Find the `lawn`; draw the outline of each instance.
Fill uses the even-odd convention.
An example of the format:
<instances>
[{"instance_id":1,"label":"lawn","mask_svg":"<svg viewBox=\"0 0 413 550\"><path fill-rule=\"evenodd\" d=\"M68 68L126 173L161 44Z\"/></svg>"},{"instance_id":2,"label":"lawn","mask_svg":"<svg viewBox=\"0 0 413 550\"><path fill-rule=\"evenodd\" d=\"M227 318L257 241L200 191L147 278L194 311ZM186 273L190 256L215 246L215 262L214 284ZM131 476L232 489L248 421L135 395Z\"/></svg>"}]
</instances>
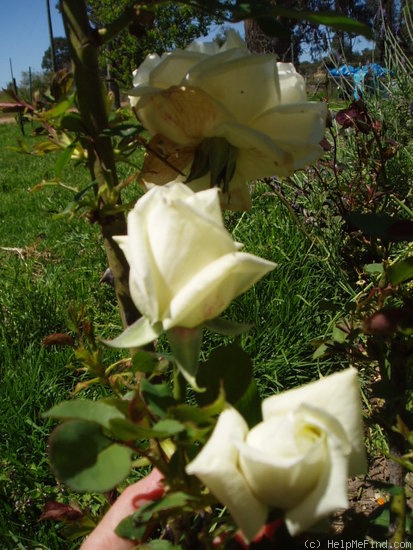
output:
<instances>
[{"instance_id":1,"label":"lawn","mask_svg":"<svg viewBox=\"0 0 413 550\"><path fill-rule=\"evenodd\" d=\"M53 424L41 416L51 406L69 397L83 375L72 368L73 354L71 347L42 346L43 339L51 333L70 332L67 323L70 311L83 312L85 318L92 320L98 335L117 334L121 328L112 288L99 282L107 265L97 226L87 222L86 218L58 216L72 198L69 191L51 187L33 193L31 189L44 179L54 178L54 156L35 157L10 151L20 137L17 124L2 124L0 128L0 264L1 282L0 305L2 317L0 351L2 380L0 402L1 441L0 528L3 549L33 548L62 549L76 548L79 543L69 541L63 536L61 523L39 520L46 503L52 499L67 503L76 502L93 516L102 508L103 496L90 494L76 495L56 481L48 465L47 442ZM328 333L341 305L348 302L354 294L341 267L339 227L332 222L324 231L325 241L318 239L316 225L303 233L289 210L267 186L261 184L255 191L254 207L246 214L226 214L227 226L236 240L245 244L245 249L277 263L276 269L230 306L226 313L228 318L253 324L253 328L241 338L241 345L254 359L254 369L262 397L306 382L340 367L338 361L314 359L312 341ZM87 174L80 169L67 168L63 174L64 182L72 186L88 184ZM217 337L208 336L204 356L219 343ZM139 192L131 186L128 192L132 197ZM26 135L30 135L30 126L26 124ZM28 143L37 138L25 137ZM132 169L125 167L125 176Z\"/></svg>"}]
</instances>

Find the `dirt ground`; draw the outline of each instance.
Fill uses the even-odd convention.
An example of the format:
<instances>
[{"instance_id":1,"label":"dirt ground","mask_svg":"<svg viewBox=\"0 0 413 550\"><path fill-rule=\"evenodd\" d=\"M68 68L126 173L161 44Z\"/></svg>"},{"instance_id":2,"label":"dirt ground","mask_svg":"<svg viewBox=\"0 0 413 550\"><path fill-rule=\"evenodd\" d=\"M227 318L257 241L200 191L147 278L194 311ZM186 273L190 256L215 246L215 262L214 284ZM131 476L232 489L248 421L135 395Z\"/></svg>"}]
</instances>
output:
<instances>
[{"instance_id":1,"label":"dirt ground","mask_svg":"<svg viewBox=\"0 0 413 550\"><path fill-rule=\"evenodd\" d=\"M4 124L15 123L16 121L15 117L13 116L0 116L0 124Z\"/></svg>"}]
</instances>

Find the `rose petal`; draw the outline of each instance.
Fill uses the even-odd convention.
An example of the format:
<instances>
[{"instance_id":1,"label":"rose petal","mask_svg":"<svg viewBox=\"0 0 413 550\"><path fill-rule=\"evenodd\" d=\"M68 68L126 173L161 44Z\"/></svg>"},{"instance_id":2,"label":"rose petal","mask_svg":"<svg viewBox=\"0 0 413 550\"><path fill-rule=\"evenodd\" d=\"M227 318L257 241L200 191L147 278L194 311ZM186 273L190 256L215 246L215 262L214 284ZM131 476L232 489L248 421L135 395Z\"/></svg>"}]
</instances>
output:
<instances>
[{"instance_id":1,"label":"rose petal","mask_svg":"<svg viewBox=\"0 0 413 550\"><path fill-rule=\"evenodd\" d=\"M344 429L351 446L351 453L349 467L349 476L365 472L366 462L361 410L360 391L358 380L357 370L352 367L304 386L269 397L262 402L263 420L279 415L286 414L293 409L303 404L313 405L322 409L338 420Z\"/></svg>"},{"instance_id":2,"label":"rose petal","mask_svg":"<svg viewBox=\"0 0 413 550\"><path fill-rule=\"evenodd\" d=\"M292 415L271 419L258 425L250 431L244 444L239 445L241 471L244 475L252 491L262 501L271 506L284 509L289 509L294 507L302 501L314 487L322 473L327 452L325 434L322 432L308 444L307 440L301 441L303 448L298 448L294 435L294 425L295 419Z\"/></svg>"},{"instance_id":3,"label":"rose petal","mask_svg":"<svg viewBox=\"0 0 413 550\"><path fill-rule=\"evenodd\" d=\"M272 140L278 143L297 143L301 145L306 143L319 144L324 135L327 106L324 102L314 103L307 102L296 104L278 106L268 110L251 122L251 128L270 136Z\"/></svg>"},{"instance_id":4,"label":"rose petal","mask_svg":"<svg viewBox=\"0 0 413 550\"><path fill-rule=\"evenodd\" d=\"M157 54L148 54L145 59L139 67L133 71L133 86L137 87L141 85L147 85L149 82L150 75L153 70L161 63L161 57Z\"/></svg>"},{"instance_id":5,"label":"rose petal","mask_svg":"<svg viewBox=\"0 0 413 550\"><path fill-rule=\"evenodd\" d=\"M210 221L222 227L224 226L223 222L222 211L220 207L220 201L219 199L220 193L217 188L201 190L197 193L191 195L186 202L188 206L196 210L203 215L208 217Z\"/></svg>"},{"instance_id":6,"label":"rose petal","mask_svg":"<svg viewBox=\"0 0 413 550\"><path fill-rule=\"evenodd\" d=\"M165 91L154 94L143 95L139 103L139 117L142 123L152 135L161 134L178 145L189 146L198 144L206 137L215 135L214 129L224 121L230 119L231 115L227 112L202 90L188 87L172 87Z\"/></svg>"},{"instance_id":7,"label":"rose petal","mask_svg":"<svg viewBox=\"0 0 413 550\"><path fill-rule=\"evenodd\" d=\"M207 57L188 71L185 79L185 83L191 86L196 85L197 78L206 71L212 70L216 67L233 60L246 58L245 57L251 54L244 48L236 48L221 50L218 54Z\"/></svg>"},{"instance_id":8,"label":"rose petal","mask_svg":"<svg viewBox=\"0 0 413 550\"><path fill-rule=\"evenodd\" d=\"M266 112L251 123L251 127L271 137L278 148L287 152L293 157L293 169L301 168L305 165L315 161L321 156L322 150L320 143L324 135L325 121L327 109L325 103L306 103L280 106Z\"/></svg>"},{"instance_id":9,"label":"rose petal","mask_svg":"<svg viewBox=\"0 0 413 550\"><path fill-rule=\"evenodd\" d=\"M157 134L151 139L146 153L144 158L144 162L138 179L148 188L152 185L164 185L167 183L175 181L184 181L189 173L189 169L194 157L195 148L184 148L180 147L163 136ZM209 188L208 184L205 188Z\"/></svg>"},{"instance_id":10,"label":"rose petal","mask_svg":"<svg viewBox=\"0 0 413 550\"><path fill-rule=\"evenodd\" d=\"M349 476L348 467L348 457L343 453L342 440L336 437L333 430L329 431L328 446L329 453L323 465L322 472L317 485L311 493L297 506L290 510L287 510L285 518L287 527L292 536L303 532L323 518L339 509L348 507L347 486L347 480Z\"/></svg>"},{"instance_id":11,"label":"rose petal","mask_svg":"<svg viewBox=\"0 0 413 550\"><path fill-rule=\"evenodd\" d=\"M219 257L236 251L236 246L231 236L222 225L222 218L218 218L219 201L216 190L209 190L197 197L185 184L176 184L160 188L154 188L141 198L134 210L128 215L128 237L117 238L119 244L124 251L130 266L130 289L132 298L139 310L153 322L161 321L165 316L169 317L169 305L174 295L180 293L196 273L215 261ZM205 246L205 237L208 233L214 246ZM188 270L188 260L189 256L193 262Z\"/></svg>"},{"instance_id":12,"label":"rose petal","mask_svg":"<svg viewBox=\"0 0 413 550\"><path fill-rule=\"evenodd\" d=\"M149 318L151 322L155 322L159 320L160 316L160 310L164 307L159 304L156 289L160 279L152 256L146 252L148 247L147 236L145 232L139 229L144 226L145 213L138 212L136 208L128 214L128 236L115 236L114 239L118 244L123 252L130 266L129 286L132 299L142 314Z\"/></svg>"},{"instance_id":13,"label":"rose petal","mask_svg":"<svg viewBox=\"0 0 413 550\"><path fill-rule=\"evenodd\" d=\"M237 159L237 166L240 161L240 157L246 153L255 156L255 169L251 170L252 175L248 179L254 179L259 176L254 175L261 172L262 158L271 163L272 169L271 175L275 174L276 166L291 165L292 160L290 154L281 148L266 134L233 121L225 121L215 129L215 135L226 138L229 143L239 148Z\"/></svg>"},{"instance_id":14,"label":"rose petal","mask_svg":"<svg viewBox=\"0 0 413 550\"><path fill-rule=\"evenodd\" d=\"M149 54L138 68L133 71L133 85L135 89L148 84L151 73L155 68L161 61L160 55L155 54ZM129 99L132 107L136 106L139 100L133 96L133 92L136 91L131 89Z\"/></svg>"},{"instance_id":15,"label":"rose petal","mask_svg":"<svg viewBox=\"0 0 413 550\"><path fill-rule=\"evenodd\" d=\"M276 264L246 253L236 252L226 255L209 264L201 271L195 274L185 287L172 298L170 305L170 318L164 318L164 329L180 325L191 328L196 326L204 321L218 316L229 304L232 300L245 291L267 273L276 267Z\"/></svg>"},{"instance_id":16,"label":"rose petal","mask_svg":"<svg viewBox=\"0 0 413 550\"><path fill-rule=\"evenodd\" d=\"M218 54L220 50L219 44L215 41L209 42L194 41L188 45L185 49L187 51L196 52L201 54L205 54L210 56Z\"/></svg>"},{"instance_id":17,"label":"rose petal","mask_svg":"<svg viewBox=\"0 0 413 550\"><path fill-rule=\"evenodd\" d=\"M235 444L243 441L248 431L247 425L242 417L235 409L229 408L222 412L212 435L197 457L186 467L186 472L190 475L196 475L227 508L247 539L251 540L258 532L267 519L268 507L254 497L245 482L237 467L238 452Z\"/></svg>"},{"instance_id":18,"label":"rose petal","mask_svg":"<svg viewBox=\"0 0 413 550\"><path fill-rule=\"evenodd\" d=\"M207 267L214 264L220 257L236 251L233 239L227 230L210 215L212 207L210 202L211 198L215 201L215 208L219 208L219 201L216 189L205 191L203 196L197 198L192 191L182 184L175 184L187 190L190 195L187 200L175 200L165 193L163 199L158 203L154 203L147 217L148 239L148 249L155 251L156 270L162 280L162 285L169 289L168 296L175 296L181 292L185 292L186 287L196 275ZM207 200L207 210L204 211L204 196ZM158 286L156 292L161 293L162 287ZM209 239L208 247L205 244L205 238Z\"/></svg>"},{"instance_id":19,"label":"rose petal","mask_svg":"<svg viewBox=\"0 0 413 550\"><path fill-rule=\"evenodd\" d=\"M181 84L184 80L187 74L190 69L208 56L202 53L188 50L179 50L177 49L172 52L168 52L163 59L153 70L150 75L149 82L150 85L160 89L164 89Z\"/></svg>"},{"instance_id":20,"label":"rose petal","mask_svg":"<svg viewBox=\"0 0 413 550\"><path fill-rule=\"evenodd\" d=\"M233 177L230 182L229 191L226 193L220 192L219 196L220 200L221 208L236 211L245 211L250 209L252 204L251 197L247 183L249 178L236 169ZM207 175L192 181L187 184L188 187L197 193L210 187L210 174L208 173ZM189 168L185 170L189 173Z\"/></svg>"},{"instance_id":21,"label":"rose petal","mask_svg":"<svg viewBox=\"0 0 413 550\"><path fill-rule=\"evenodd\" d=\"M277 63L277 69L281 94L281 104L297 103L306 101L306 88L304 79L296 70L293 64L289 63Z\"/></svg>"},{"instance_id":22,"label":"rose petal","mask_svg":"<svg viewBox=\"0 0 413 550\"><path fill-rule=\"evenodd\" d=\"M224 105L240 123L248 124L251 119L280 102L280 98L278 92L277 76L273 55L265 55L259 56L245 55L237 59L225 63L221 62L208 67L203 63L188 74L187 81L191 86L200 88L217 101Z\"/></svg>"},{"instance_id":23,"label":"rose petal","mask_svg":"<svg viewBox=\"0 0 413 550\"><path fill-rule=\"evenodd\" d=\"M220 51L224 51L235 48L241 49L246 51L249 53L245 42L242 38L239 33L230 28L229 28L226 36L226 40L222 46L221 45Z\"/></svg>"}]
</instances>

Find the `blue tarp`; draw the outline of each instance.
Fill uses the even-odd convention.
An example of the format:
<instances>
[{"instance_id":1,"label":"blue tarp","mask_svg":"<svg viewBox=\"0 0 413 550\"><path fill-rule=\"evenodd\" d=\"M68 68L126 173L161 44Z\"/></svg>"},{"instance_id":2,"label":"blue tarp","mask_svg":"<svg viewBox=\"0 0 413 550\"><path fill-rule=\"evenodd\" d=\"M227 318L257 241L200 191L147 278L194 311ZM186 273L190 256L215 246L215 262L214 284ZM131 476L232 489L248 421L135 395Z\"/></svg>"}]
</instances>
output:
<instances>
[{"instance_id":1,"label":"blue tarp","mask_svg":"<svg viewBox=\"0 0 413 550\"><path fill-rule=\"evenodd\" d=\"M372 77L373 81L376 81L388 73L387 69L376 63L370 63L370 64L357 67L356 68L350 65L342 65L341 67L329 69L329 73L332 77L337 78L343 77L348 79L353 85L353 95L355 99L359 99L360 93L364 92L364 87L366 76Z\"/></svg>"}]
</instances>

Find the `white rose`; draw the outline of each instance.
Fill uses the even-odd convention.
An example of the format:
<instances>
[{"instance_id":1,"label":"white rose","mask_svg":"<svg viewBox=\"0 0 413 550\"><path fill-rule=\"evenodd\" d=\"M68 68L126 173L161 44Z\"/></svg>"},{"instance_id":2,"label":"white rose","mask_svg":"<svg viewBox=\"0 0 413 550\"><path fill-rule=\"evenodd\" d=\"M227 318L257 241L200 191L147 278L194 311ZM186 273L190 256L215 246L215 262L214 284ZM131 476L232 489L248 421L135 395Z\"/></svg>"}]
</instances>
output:
<instances>
[{"instance_id":1,"label":"white rose","mask_svg":"<svg viewBox=\"0 0 413 550\"><path fill-rule=\"evenodd\" d=\"M264 275L275 267L273 263L247 253L239 252L240 244L234 242L229 232L224 228L217 189L209 189L200 193L195 193L182 183L173 183L162 187L154 187L139 200L128 216L128 235L114 237L123 251L130 266L130 291L132 299L141 313L153 325L161 325L163 330L179 327L193 328L219 315L234 298L245 291ZM130 341L124 346L131 346Z\"/></svg>"},{"instance_id":2,"label":"white rose","mask_svg":"<svg viewBox=\"0 0 413 550\"><path fill-rule=\"evenodd\" d=\"M241 38L234 33L230 33L228 40L220 49L215 45L210 44L199 45L193 44L185 50L178 50L161 56L150 55L135 72L134 85L130 98L143 124L153 136L162 136L185 151L196 147L206 138L217 137L224 138L237 149L236 167L226 200L233 209L247 209L250 205L247 181L275 175L285 176L320 157L323 152L319 144L323 137L325 128L326 106L323 102L313 103L306 101L305 81L290 63L276 63L274 55L254 55L249 52ZM143 181L148 185L160 182L161 177L151 166L144 166ZM188 184L196 191L210 186L210 176L204 176ZM192 159L181 172L178 181L184 181L189 174Z\"/></svg>"},{"instance_id":3,"label":"white rose","mask_svg":"<svg viewBox=\"0 0 413 550\"><path fill-rule=\"evenodd\" d=\"M252 540L264 523L271 508L284 509L287 529L294 536L307 529L332 512L348 506L347 491L347 478L365 471L365 455L357 371L351 368L304 386L264 399L262 406L263 421L250 430L241 415L233 408L226 409L220 416L212 436L194 460L186 468L187 473L196 475L228 509L247 540Z\"/></svg>"}]
</instances>

